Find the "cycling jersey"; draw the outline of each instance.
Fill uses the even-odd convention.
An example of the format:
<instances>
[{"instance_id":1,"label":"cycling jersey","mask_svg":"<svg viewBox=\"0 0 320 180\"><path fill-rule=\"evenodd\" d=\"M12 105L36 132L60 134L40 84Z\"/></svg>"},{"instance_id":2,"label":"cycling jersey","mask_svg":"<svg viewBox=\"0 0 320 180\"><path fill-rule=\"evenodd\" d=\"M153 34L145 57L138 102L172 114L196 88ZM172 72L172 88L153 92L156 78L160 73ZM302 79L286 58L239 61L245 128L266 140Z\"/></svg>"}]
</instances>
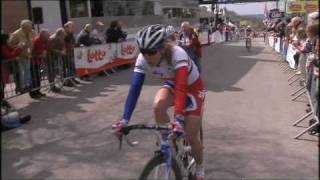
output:
<instances>
[{"instance_id":1,"label":"cycling jersey","mask_svg":"<svg viewBox=\"0 0 320 180\"><path fill-rule=\"evenodd\" d=\"M147 72L151 73L164 81L164 85L161 87L170 89L171 92L175 94L174 101L175 113L178 114L187 115L191 114L200 116L202 109L204 97L204 89L203 84L196 66L187 54L181 47L177 46L173 46L172 53L171 63L170 64L165 60L163 58L157 66L150 66L144 58L142 54L139 54L135 64L134 72L139 79L144 79L143 75ZM143 82L143 80L135 80L137 81L132 83L127 100L124 113L122 118L129 121L133 110L136 104L137 96L139 96ZM180 73L180 77L176 76L176 73Z\"/></svg>"},{"instance_id":2,"label":"cycling jersey","mask_svg":"<svg viewBox=\"0 0 320 180\"><path fill-rule=\"evenodd\" d=\"M182 48L178 46L174 46L173 48L172 59L172 65L167 64L166 60L161 60L160 64L157 66L151 67L146 61L141 53L139 54L137 59L136 62L134 71L137 72L144 73L148 71L149 72L150 72L159 78L166 81L169 81L174 84L175 72L175 70L179 68L180 67L186 66L188 69L189 74L188 75L188 85L190 85L196 81L199 77L200 76L196 66L187 54Z\"/></svg>"},{"instance_id":3,"label":"cycling jersey","mask_svg":"<svg viewBox=\"0 0 320 180\"><path fill-rule=\"evenodd\" d=\"M251 28L247 28L246 31L246 36L250 36L252 32L252 29Z\"/></svg>"}]
</instances>

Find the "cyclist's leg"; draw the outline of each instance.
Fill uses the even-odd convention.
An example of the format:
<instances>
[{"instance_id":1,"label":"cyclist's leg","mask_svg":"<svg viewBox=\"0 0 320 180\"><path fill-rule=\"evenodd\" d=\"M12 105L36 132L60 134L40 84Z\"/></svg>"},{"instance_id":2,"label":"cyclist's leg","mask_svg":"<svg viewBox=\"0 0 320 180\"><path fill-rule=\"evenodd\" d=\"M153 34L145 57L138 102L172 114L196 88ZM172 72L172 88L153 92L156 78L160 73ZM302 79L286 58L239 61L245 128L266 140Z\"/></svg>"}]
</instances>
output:
<instances>
[{"instance_id":1,"label":"cyclist's leg","mask_svg":"<svg viewBox=\"0 0 320 180\"><path fill-rule=\"evenodd\" d=\"M155 119L157 123L166 123L170 122L170 119L167 112L168 108L173 105L173 95L170 89L168 88L162 87L162 88L157 91L159 92L157 92L154 100L153 109L155 115Z\"/></svg>"},{"instance_id":2,"label":"cyclist's leg","mask_svg":"<svg viewBox=\"0 0 320 180\"><path fill-rule=\"evenodd\" d=\"M192 153L195 159L196 164L202 164L203 162L203 146L200 139L200 129L202 121L202 120L201 116L190 115L186 117L185 131L186 133L186 139L189 143L192 149Z\"/></svg>"}]
</instances>

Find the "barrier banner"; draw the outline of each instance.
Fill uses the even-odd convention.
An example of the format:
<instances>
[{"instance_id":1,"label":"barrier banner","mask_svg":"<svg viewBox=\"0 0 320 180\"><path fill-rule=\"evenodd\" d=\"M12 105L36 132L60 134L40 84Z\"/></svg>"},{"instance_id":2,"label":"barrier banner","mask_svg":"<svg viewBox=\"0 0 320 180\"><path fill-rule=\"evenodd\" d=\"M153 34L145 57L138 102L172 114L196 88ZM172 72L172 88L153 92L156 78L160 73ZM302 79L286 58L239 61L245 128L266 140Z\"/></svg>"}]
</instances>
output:
<instances>
[{"instance_id":1,"label":"barrier banner","mask_svg":"<svg viewBox=\"0 0 320 180\"><path fill-rule=\"evenodd\" d=\"M286 59L289 64L289 67L293 69L294 67L295 69L295 63L294 59L293 55L294 56L296 52L292 44L289 44L287 52L287 57Z\"/></svg>"},{"instance_id":2,"label":"barrier banner","mask_svg":"<svg viewBox=\"0 0 320 180\"><path fill-rule=\"evenodd\" d=\"M206 44L208 44L209 43L208 38L208 32L201 32L199 35L199 37L201 45Z\"/></svg>"},{"instance_id":3,"label":"barrier banner","mask_svg":"<svg viewBox=\"0 0 320 180\"><path fill-rule=\"evenodd\" d=\"M222 37L220 32L219 31L215 31L212 35L214 40L214 42L218 43L222 42Z\"/></svg>"},{"instance_id":4,"label":"barrier banner","mask_svg":"<svg viewBox=\"0 0 320 180\"><path fill-rule=\"evenodd\" d=\"M96 46L84 47L80 47L74 48L74 55L75 61L76 73L78 76L95 73L103 70L112 68L111 60L116 56L117 44L115 43L110 43L112 44L94 45Z\"/></svg>"},{"instance_id":5,"label":"barrier banner","mask_svg":"<svg viewBox=\"0 0 320 180\"><path fill-rule=\"evenodd\" d=\"M276 37L278 38L274 38L276 39L275 46L275 51L280 53L280 37Z\"/></svg>"},{"instance_id":6,"label":"barrier banner","mask_svg":"<svg viewBox=\"0 0 320 180\"><path fill-rule=\"evenodd\" d=\"M269 46L273 48L274 48L274 37L273 36L269 36Z\"/></svg>"},{"instance_id":7,"label":"barrier banner","mask_svg":"<svg viewBox=\"0 0 320 180\"><path fill-rule=\"evenodd\" d=\"M113 65L116 66L124 64L133 63L138 55L139 51L138 46L135 41L125 41L127 42L122 42L117 44L117 56L112 61Z\"/></svg>"}]
</instances>

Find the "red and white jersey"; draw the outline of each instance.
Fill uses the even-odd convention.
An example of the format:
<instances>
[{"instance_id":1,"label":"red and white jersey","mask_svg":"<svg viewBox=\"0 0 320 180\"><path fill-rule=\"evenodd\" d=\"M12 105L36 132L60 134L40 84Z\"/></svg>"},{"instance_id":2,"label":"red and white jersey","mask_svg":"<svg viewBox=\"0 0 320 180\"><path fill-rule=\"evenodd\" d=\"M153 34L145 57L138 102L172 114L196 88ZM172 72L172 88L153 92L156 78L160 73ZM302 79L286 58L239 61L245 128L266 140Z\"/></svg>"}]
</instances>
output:
<instances>
[{"instance_id":1,"label":"red and white jersey","mask_svg":"<svg viewBox=\"0 0 320 180\"><path fill-rule=\"evenodd\" d=\"M181 67L186 66L188 69L188 82L187 80L188 85L192 85L200 76L199 72L196 66L188 55L181 47L177 46L173 46L172 52L172 56L171 61L172 65L168 64L166 60L162 59L159 65L157 66L150 66L144 58L142 54L141 53L139 54L135 64L135 68L134 71L137 72L144 73L148 71L155 75L159 78L163 80L173 82L171 83L175 84L174 80L175 78L175 70Z\"/></svg>"}]
</instances>

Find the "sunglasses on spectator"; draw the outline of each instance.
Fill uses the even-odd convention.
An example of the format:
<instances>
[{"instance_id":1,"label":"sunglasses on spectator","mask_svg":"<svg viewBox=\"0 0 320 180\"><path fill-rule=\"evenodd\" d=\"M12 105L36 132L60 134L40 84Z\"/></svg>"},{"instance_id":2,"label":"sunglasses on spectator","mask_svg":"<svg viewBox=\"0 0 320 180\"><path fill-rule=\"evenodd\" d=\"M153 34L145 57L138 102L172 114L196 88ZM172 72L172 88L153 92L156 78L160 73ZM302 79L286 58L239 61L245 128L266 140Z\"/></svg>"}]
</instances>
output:
<instances>
[{"instance_id":1,"label":"sunglasses on spectator","mask_svg":"<svg viewBox=\"0 0 320 180\"><path fill-rule=\"evenodd\" d=\"M144 55L152 56L156 54L158 50L156 49L140 49L140 52Z\"/></svg>"}]
</instances>

